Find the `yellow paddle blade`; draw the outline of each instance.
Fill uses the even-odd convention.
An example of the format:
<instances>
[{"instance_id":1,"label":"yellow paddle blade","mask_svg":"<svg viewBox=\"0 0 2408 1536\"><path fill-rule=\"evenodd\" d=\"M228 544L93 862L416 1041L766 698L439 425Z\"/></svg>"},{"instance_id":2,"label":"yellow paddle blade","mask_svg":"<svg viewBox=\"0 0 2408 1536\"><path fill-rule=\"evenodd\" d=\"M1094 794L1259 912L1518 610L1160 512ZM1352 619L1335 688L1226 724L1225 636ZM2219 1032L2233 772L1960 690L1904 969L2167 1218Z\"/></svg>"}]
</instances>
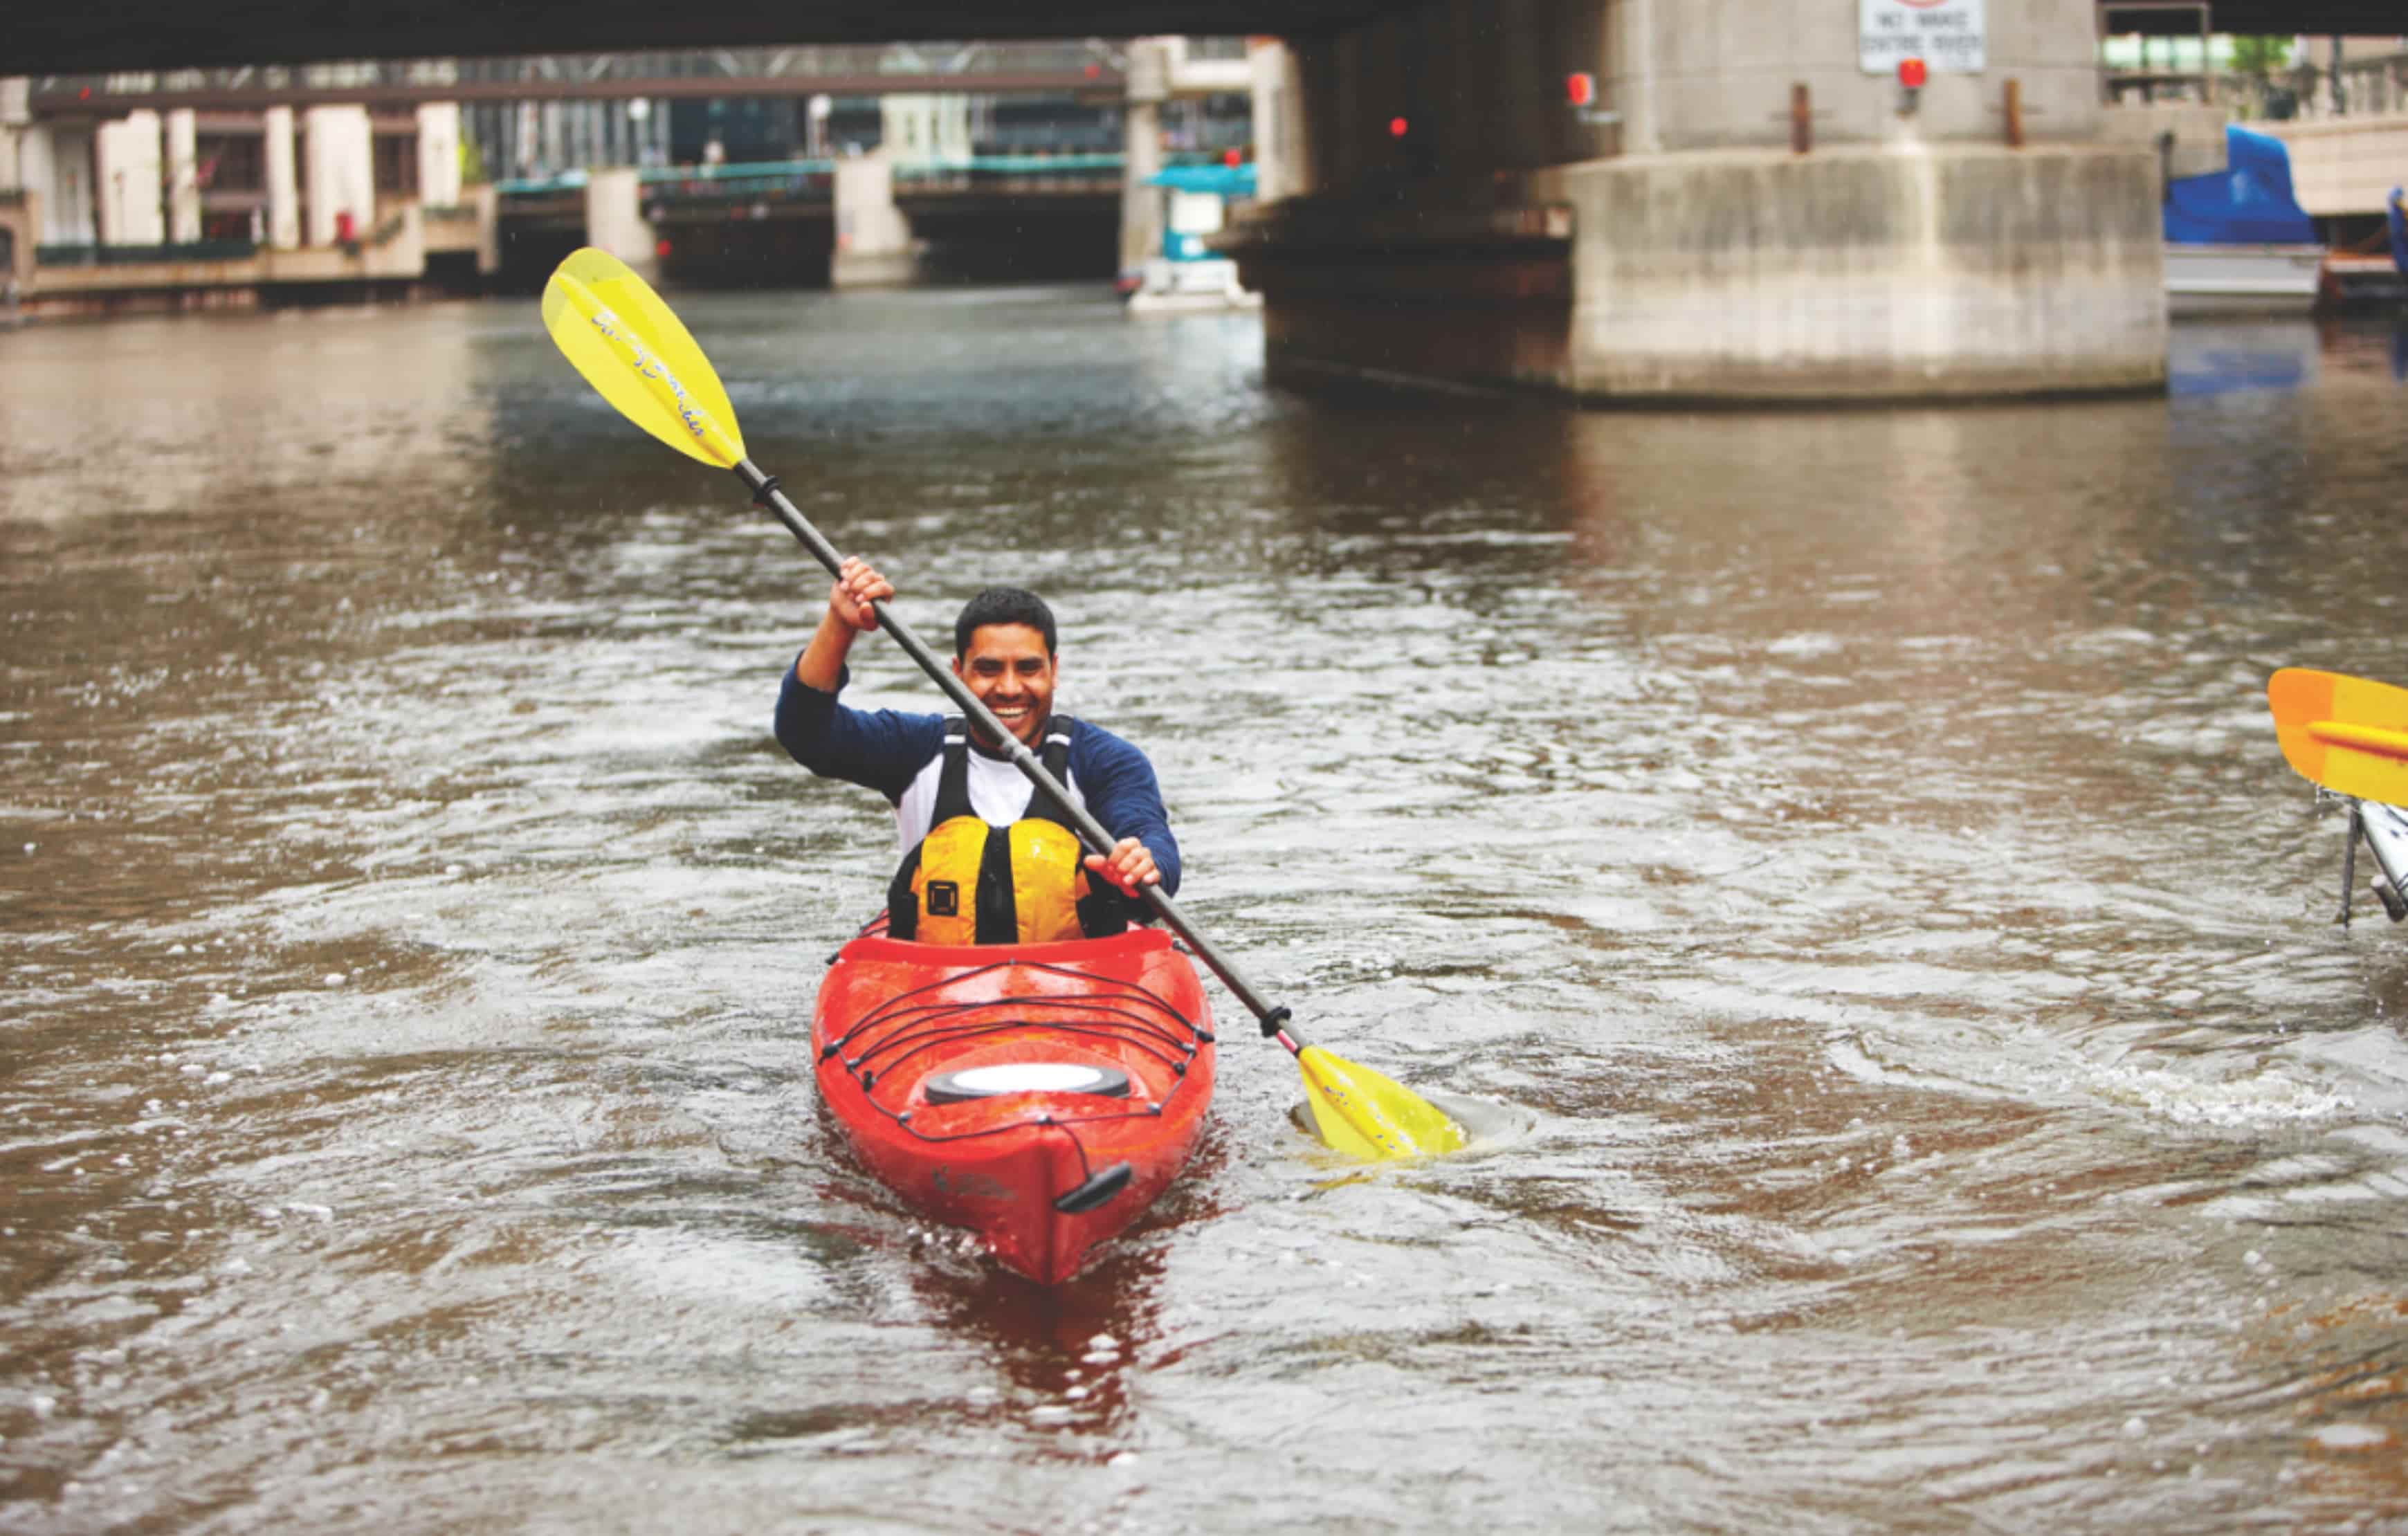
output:
<instances>
[{"instance_id":1,"label":"yellow paddle blade","mask_svg":"<svg viewBox=\"0 0 2408 1536\"><path fill-rule=\"evenodd\" d=\"M2408 690L2347 675L2288 668L2272 675L2268 696L2285 758L2301 776L2338 794L2396 805L2408 805Z\"/></svg>"},{"instance_id":2,"label":"yellow paddle blade","mask_svg":"<svg viewBox=\"0 0 2408 1536\"><path fill-rule=\"evenodd\" d=\"M731 469L746 456L734 413L711 366L678 318L638 276L615 257L592 247L573 251L549 279L540 308L544 323L561 352L607 401L651 435L706 465Z\"/></svg>"},{"instance_id":3,"label":"yellow paddle blade","mask_svg":"<svg viewBox=\"0 0 2408 1536\"><path fill-rule=\"evenodd\" d=\"M1335 1055L1316 1046L1306 1046L1296 1055L1318 1134L1331 1148L1367 1161L1436 1155L1460 1150L1468 1141L1464 1130L1442 1111L1382 1074Z\"/></svg>"}]
</instances>

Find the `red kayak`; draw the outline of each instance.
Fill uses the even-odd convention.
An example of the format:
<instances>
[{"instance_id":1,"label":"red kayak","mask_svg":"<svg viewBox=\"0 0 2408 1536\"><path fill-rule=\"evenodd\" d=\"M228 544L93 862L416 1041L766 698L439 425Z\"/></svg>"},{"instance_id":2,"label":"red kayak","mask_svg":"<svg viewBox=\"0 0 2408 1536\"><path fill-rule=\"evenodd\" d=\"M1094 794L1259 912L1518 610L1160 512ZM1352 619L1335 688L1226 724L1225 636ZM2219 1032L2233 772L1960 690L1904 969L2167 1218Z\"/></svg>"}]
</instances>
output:
<instances>
[{"instance_id":1,"label":"red kayak","mask_svg":"<svg viewBox=\"0 0 2408 1536\"><path fill-rule=\"evenodd\" d=\"M1136 928L1112 938L1012 946L933 946L867 935L840 951L820 990L813 1031L820 1089L865 1167L910 1204L940 1222L975 1229L1005 1266L1046 1285L1068 1278L1095 1247L1126 1227L1179 1173L1197 1144L1214 1084L1212 1021L1195 968L1162 931Z\"/></svg>"}]
</instances>

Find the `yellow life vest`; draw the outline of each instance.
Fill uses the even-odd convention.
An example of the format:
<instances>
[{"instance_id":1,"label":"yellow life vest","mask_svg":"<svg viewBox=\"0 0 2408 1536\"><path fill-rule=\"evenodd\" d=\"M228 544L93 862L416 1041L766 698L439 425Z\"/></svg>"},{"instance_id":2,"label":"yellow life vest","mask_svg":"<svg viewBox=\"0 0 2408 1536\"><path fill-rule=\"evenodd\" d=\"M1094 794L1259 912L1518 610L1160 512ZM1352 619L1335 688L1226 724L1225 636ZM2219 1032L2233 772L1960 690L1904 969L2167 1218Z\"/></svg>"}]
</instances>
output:
<instances>
[{"instance_id":1,"label":"yellow life vest","mask_svg":"<svg viewBox=\"0 0 2408 1536\"><path fill-rule=\"evenodd\" d=\"M1081 841L1067 814L1043 790L1034 790L1026 816L1006 826L992 825L971 809L968 785L968 734L965 721L949 719L930 832L904 859L888 889L889 936L897 940L944 945L1033 943L1119 933L1128 926L1125 908L1110 883L1090 879ZM1039 760L1058 782L1066 780L1071 721L1059 717L1051 722Z\"/></svg>"}]
</instances>

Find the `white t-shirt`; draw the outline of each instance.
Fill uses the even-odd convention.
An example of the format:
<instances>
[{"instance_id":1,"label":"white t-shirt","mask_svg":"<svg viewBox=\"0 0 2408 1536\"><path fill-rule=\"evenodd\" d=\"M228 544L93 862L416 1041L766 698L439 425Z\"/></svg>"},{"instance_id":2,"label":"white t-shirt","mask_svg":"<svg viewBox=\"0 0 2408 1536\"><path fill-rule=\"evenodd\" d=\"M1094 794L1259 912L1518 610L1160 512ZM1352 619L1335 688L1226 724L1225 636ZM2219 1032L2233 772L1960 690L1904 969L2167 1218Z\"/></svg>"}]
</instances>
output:
<instances>
[{"instance_id":1,"label":"white t-shirt","mask_svg":"<svg viewBox=\"0 0 2408 1536\"><path fill-rule=\"evenodd\" d=\"M988 756L973 748L968 754L968 788L973 811L992 825L1005 826L1024 818L1034 795L1034 786L1010 760ZM945 758L941 752L922 768L896 803L898 859L918 846L931 829L933 813ZM1075 775L1066 769L1062 777L1072 806L1084 811L1086 803Z\"/></svg>"}]
</instances>

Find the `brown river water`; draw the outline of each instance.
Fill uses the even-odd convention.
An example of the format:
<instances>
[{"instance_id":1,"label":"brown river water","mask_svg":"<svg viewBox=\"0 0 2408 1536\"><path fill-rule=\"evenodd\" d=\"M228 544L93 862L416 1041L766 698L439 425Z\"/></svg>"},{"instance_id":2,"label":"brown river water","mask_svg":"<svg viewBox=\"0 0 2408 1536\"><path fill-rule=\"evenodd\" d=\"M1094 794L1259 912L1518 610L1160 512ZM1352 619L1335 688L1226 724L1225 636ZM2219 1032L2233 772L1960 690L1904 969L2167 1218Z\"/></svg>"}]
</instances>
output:
<instances>
[{"instance_id":1,"label":"brown river water","mask_svg":"<svg viewBox=\"0 0 2408 1536\"><path fill-rule=\"evenodd\" d=\"M1132 321L1098 292L1028 289L677 299L726 380L754 455L839 544L882 563L924 634L990 579L1048 592L1065 622L1063 702L1149 748L1187 853L1189 911L1316 1040L1462 1107L1484 1131L1474 1152L1423 1165L1341 1165L1294 1128L1295 1072L1229 1003L1212 1127L1183 1182L1077 1282L1041 1292L917 1220L853 1165L814 1095L805 1026L824 959L881 898L893 833L882 801L807 778L767 735L779 676L815 619L826 581L735 485L637 434L560 362L528 301L32 329L0 344L0 1531L2408 1531L2408 940L2370 899L2336 927L2342 830L2277 754L2262 687L2286 663L2408 682L2408 337L2386 321L2179 327L2167 398L1842 413L1573 413L1530 400L1311 399L1266 389L1253 317ZM855 697L936 707L898 652L862 646Z\"/></svg>"}]
</instances>

